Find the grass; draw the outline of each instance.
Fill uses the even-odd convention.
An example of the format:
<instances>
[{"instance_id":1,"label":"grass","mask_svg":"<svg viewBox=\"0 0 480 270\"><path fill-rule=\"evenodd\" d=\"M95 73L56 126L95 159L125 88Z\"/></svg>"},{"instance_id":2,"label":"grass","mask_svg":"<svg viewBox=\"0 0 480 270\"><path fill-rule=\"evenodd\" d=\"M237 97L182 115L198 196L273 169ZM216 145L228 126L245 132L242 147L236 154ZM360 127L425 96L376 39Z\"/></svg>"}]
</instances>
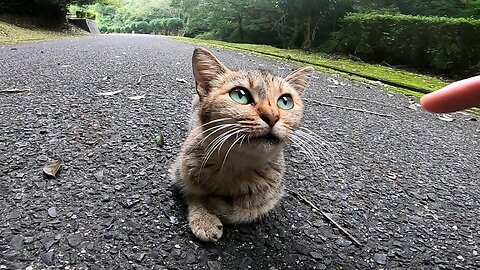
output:
<instances>
[{"instance_id":1,"label":"grass","mask_svg":"<svg viewBox=\"0 0 480 270\"><path fill-rule=\"evenodd\" d=\"M369 64L348 59L344 59L334 58L328 55L319 53L311 53L300 50L295 50L281 49L270 46L263 45L243 44L231 43L220 41L195 39L182 37L175 37L176 40L185 42L217 47L222 47L237 50L247 51L278 59L287 59L302 64L306 64L314 66L317 70L325 72L338 74L361 81L378 81L386 85L387 90L419 98L425 94L432 92L446 86L449 82L438 78L380 65Z\"/></svg>"},{"instance_id":2,"label":"grass","mask_svg":"<svg viewBox=\"0 0 480 270\"><path fill-rule=\"evenodd\" d=\"M69 38L75 37L76 36L69 33L58 31L47 30L38 28L34 28L33 26L17 26L11 23L0 21L0 44L14 44L22 42L49 40Z\"/></svg>"}]
</instances>

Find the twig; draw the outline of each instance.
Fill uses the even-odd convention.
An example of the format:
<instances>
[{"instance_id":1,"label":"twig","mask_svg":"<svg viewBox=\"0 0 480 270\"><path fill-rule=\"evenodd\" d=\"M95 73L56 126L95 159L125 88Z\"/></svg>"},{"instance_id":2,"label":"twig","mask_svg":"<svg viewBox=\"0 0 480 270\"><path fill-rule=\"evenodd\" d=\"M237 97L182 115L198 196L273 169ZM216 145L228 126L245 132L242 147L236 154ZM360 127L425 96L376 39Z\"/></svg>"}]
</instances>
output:
<instances>
[{"instance_id":1,"label":"twig","mask_svg":"<svg viewBox=\"0 0 480 270\"><path fill-rule=\"evenodd\" d=\"M332 224L336 227L346 236L359 247L363 246L354 236L349 233L347 229L344 228L340 225L334 220L325 212L318 207L303 196L301 194L289 189L286 190L302 202L306 204L315 210L321 213L322 216Z\"/></svg>"},{"instance_id":2,"label":"twig","mask_svg":"<svg viewBox=\"0 0 480 270\"><path fill-rule=\"evenodd\" d=\"M349 97L341 96L335 96L333 97L339 99L352 100L365 102L382 106L386 106L398 109L402 109L400 108L395 106L382 103L369 100L365 99Z\"/></svg>"},{"instance_id":3,"label":"twig","mask_svg":"<svg viewBox=\"0 0 480 270\"><path fill-rule=\"evenodd\" d=\"M392 115L384 114L366 110L348 107L341 106L333 104L325 103L314 100L311 100L305 99L306 101L310 101L319 105L342 109L354 111L361 112L374 115L391 118L395 117Z\"/></svg>"},{"instance_id":4,"label":"twig","mask_svg":"<svg viewBox=\"0 0 480 270\"><path fill-rule=\"evenodd\" d=\"M32 89L26 88L18 89L14 88L16 89L10 89L0 90L0 93L18 93L30 91Z\"/></svg>"},{"instance_id":5,"label":"twig","mask_svg":"<svg viewBox=\"0 0 480 270\"><path fill-rule=\"evenodd\" d=\"M137 81L137 83L135 84L140 85L144 77L152 76L158 73L150 73L152 74L147 74L141 75Z\"/></svg>"}]
</instances>

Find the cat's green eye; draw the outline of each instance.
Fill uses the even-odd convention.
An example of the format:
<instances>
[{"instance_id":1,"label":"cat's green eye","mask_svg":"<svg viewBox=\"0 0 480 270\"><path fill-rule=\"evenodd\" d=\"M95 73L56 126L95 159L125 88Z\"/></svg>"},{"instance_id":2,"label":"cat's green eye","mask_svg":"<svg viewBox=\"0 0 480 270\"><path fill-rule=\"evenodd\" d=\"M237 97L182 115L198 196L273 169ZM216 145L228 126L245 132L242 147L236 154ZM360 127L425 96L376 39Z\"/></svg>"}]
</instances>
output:
<instances>
[{"instance_id":1,"label":"cat's green eye","mask_svg":"<svg viewBox=\"0 0 480 270\"><path fill-rule=\"evenodd\" d=\"M231 90L229 95L234 101L240 104L245 105L253 103L253 99L250 93L247 89L239 87Z\"/></svg>"},{"instance_id":2,"label":"cat's green eye","mask_svg":"<svg viewBox=\"0 0 480 270\"><path fill-rule=\"evenodd\" d=\"M278 99L277 103L278 107L284 110L289 110L293 108L294 106L294 102L292 96L289 94L284 94Z\"/></svg>"}]
</instances>

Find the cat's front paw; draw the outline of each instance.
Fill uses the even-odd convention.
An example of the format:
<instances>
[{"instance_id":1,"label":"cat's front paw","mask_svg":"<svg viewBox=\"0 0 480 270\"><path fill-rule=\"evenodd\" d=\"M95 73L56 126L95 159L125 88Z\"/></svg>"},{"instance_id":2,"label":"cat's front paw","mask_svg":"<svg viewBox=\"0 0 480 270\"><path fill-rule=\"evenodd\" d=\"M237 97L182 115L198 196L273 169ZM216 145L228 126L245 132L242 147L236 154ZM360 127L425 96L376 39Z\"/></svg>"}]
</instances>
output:
<instances>
[{"instance_id":1,"label":"cat's front paw","mask_svg":"<svg viewBox=\"0 0 480 270\"><path fill-rule=\"evenodd\" d=\"M220 220L214 215L208 212L200 211L190 215L189 220L189 225L192 231L196 237L202 241L207 242L214 242L218 241L221 237L223 233L223 226Z\"/></svg>"}]
</instances>

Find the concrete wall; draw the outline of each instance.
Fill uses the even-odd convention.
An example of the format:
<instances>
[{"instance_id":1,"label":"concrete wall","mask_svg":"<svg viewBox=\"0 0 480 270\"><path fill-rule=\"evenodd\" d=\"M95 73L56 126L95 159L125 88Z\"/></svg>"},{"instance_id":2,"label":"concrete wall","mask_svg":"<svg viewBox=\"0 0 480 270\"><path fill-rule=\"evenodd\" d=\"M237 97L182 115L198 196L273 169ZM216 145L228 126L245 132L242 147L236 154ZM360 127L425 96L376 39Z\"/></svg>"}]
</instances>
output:
<instances>
[{"instance_id":1,"label":"concrete wall","mask_svg":"<svg viewBox=\"0 0 480 270\"><path fill-rule=\"evenodd\" d=\"M95 21L89 20L90 19L78 18L69 18L68 21L73 24L90 33L96 35L100 34L100 32L98 26Z\"/></svg>"}]
</instances>

